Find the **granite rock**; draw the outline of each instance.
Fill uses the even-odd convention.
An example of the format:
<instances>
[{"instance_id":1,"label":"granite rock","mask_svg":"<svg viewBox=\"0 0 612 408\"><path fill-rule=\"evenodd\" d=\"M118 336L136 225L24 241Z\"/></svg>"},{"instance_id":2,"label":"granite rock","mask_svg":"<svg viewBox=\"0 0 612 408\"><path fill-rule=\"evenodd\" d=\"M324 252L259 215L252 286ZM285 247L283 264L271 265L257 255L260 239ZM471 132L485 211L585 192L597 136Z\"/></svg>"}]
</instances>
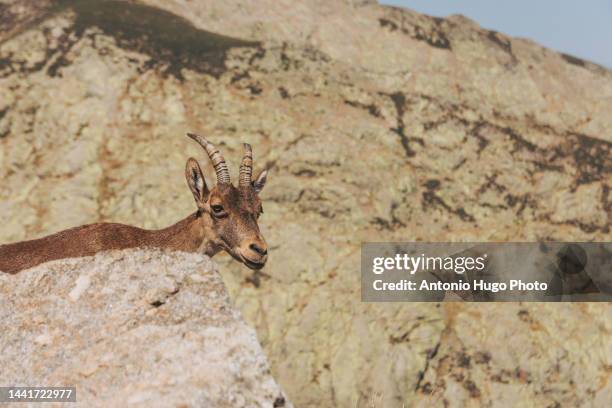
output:
<instances>
[{"instance_id":1,"label":"granite rock","mask_svg":"<svg viewBox=\"0 0 612 408\"><path fill-rule=\"evenodd\" d=\"M0 357L0 384L16 386L74 386L79 406L149 406L279 407L291 405L271 375L268 363L255 334L231 303L222 280L210 258L196 254L166 253L155 250L127 250L101 253L93 257L55 261L12 275L0 274L0 317L3 323L0 347L3 351Z\"/></svg>"}]
</instances>

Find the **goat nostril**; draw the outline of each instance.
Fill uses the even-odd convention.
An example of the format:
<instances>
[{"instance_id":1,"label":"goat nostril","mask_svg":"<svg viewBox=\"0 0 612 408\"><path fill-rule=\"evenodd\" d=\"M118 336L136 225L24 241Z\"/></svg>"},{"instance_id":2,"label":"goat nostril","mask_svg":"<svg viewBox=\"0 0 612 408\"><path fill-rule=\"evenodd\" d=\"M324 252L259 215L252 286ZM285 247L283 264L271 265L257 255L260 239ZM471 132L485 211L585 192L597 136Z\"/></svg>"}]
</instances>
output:
<instances>
[{"instance_id":1,"label":"goat nostril","mask_svg":"<svg viewBox=\"0 0 612 408\"><path fill-rule=\"evenodd\" d=\"M259 255L263 256L267 254L267 249L261 247L255 244L252 244L248 247L252 250L259 254Z\"/></svg>"}]
</instances>

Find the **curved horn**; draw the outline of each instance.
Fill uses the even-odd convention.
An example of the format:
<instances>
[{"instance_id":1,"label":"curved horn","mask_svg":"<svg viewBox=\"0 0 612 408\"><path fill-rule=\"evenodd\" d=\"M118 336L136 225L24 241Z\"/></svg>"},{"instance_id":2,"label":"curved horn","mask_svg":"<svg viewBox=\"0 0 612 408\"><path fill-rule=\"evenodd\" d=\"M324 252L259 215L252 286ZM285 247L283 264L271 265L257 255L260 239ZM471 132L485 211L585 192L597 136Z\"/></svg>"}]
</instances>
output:
<instances>
[{"instance_id":1,"label":"curved horn","mask_svg":"<svg viewBox=\"0 0 612 408\"><path fill-rule=\"evenodd\" d=\"M248 143L244 143L245 154L244 155L240 166L239 175L239 186L244 187L250 186L251 184L252 167L253 163L252 154L252 148Z\"/></svg>"},{"instance_id":2,"label":"curved horn","mask_svg":"<svg viewBox=\"0 0 612 408\"><path fill-rule=\"evenodd\" d=\"M190 133L186 135L201 145L207 152L210 159L213 164L217 177L217 183L230 183L230 177L228 169L225 160L217 148L203 137L196 134Z\"/></svg>"}]
</instances>

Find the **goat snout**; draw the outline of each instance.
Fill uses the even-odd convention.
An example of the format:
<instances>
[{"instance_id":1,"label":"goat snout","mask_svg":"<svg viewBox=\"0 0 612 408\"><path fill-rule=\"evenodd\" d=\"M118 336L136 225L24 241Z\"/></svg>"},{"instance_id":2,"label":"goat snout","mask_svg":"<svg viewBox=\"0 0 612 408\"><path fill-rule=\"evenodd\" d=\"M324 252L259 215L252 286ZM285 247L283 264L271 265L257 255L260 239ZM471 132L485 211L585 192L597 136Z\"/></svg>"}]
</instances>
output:
<instances>
[{"instance_id":1,"label":"goat snout","mask_svg":"<svg viewBox=\"0 0 612 408\"><path fill-rule=\"evenodd\" d=\"M254 269L258 269L262 268L265 264L267 260L267 256L268 250L266 243L262 240L257 240L248 242L242 245L240 249L240 254L244 262L249 268Z\"/></svg>"},{"instance_id":2,"label":"goat snout","mask_svg":"<svg viewBox=\"0 0 612 408\"><path fill-rule=\"evenodd\" d=\"M253 243L249 245L249 249L250 249L258 254L258 255L263 256L267 255L267 248L264 244L263 246L259 243Z\"/></svg>"}]
</instances>

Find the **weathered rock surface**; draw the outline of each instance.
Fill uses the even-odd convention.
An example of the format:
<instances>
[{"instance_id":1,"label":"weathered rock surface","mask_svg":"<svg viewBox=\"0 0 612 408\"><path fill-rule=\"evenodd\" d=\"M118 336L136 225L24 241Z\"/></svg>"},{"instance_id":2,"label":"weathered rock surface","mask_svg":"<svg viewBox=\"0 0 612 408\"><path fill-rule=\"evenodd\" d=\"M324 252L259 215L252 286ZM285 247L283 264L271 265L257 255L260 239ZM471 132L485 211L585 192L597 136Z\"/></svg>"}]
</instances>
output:
<instances>
[{"instance_id":1,"label":"weathered rock surface","mask_svg":"<svg viewBox=\"0 0 612 408\"><path fill-rule=\"evenodd\" d=\"M149 250L127 250L102 253L94 257L51 262L15 275L0 274L0 320L3 326L0 338L0 384L24 386L76 386L79 406L90 407L147 406L272 407L291 406L271 376L268 363L254 332L230 303L225 287L213 263L205 256Z\"/></svg>"},{"instance_id":2,"label":"weathered rock surface","mask_svg":"<svg viewBox=\"0 0 612 408\"><path fill-rule=\"evenodd\" d=\"M183 135L198 130L220 144L236 176L243 140L254 145L255 165L273 167L263 197L265 212L259 223L272 251L266 268L255 274L226 257L216 258L233 298L249 322L255 325L276 377L297 406L365 406L375 395L383 407L423 401L435 406L460 405L451 395L466 395L470 404L501 401L518 395L536 405L553 406L575 400L595 405L610 392L610 305L528 305L498 304L479 309L464 305L404 304L360 304L359 251L362 241L527 241L544 240L609 241L611 219L612 73L605 68L482 28L462 16L437 19L367 1L219 1L149 0L138 3L61 1L60 7L3 0L0 20L10 22L0 33L0 242L38 237L70 226L109 219L149 228L167 226L194 210L183 176L184 160L195 154L206 164L205 154ZM490 371L474 363L450 380L458 349L475 361L477 353L490 353ZM508 358L523 343L532 361ZM539 325L521 321L523 307ZM497 376L503 370L528 374ZM578 345L569 334L573 334L590 346ZM437 391L431 400L427 383Z\"/></svg>"}]
</instances>

